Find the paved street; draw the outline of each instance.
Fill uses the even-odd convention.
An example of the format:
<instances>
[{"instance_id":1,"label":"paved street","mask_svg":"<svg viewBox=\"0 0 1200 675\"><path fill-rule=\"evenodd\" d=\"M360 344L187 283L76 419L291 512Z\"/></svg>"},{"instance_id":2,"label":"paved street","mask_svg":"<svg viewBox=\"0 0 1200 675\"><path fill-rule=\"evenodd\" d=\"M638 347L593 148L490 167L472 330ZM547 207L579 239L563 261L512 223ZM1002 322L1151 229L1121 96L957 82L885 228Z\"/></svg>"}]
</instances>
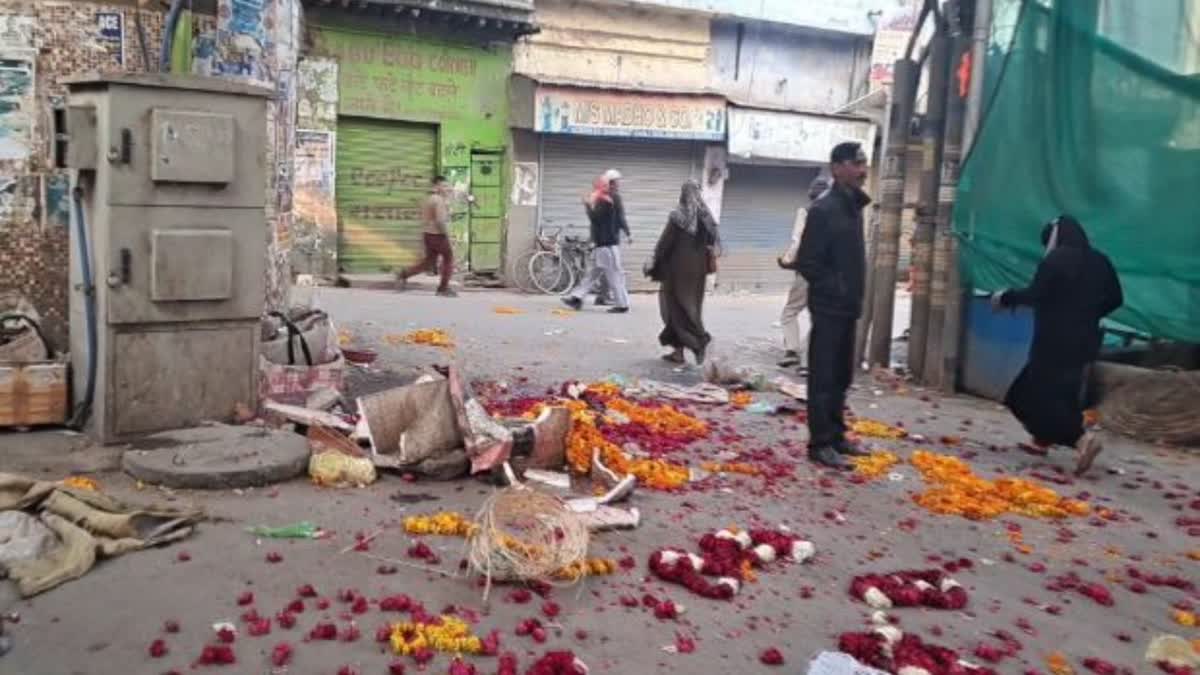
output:
<instances>
[{"instance_id":1,"label":"paved street","mask_svg":"<svg viewBox=\"0 0 1200 675\"><path fill-rule=\"evenodd\" d=\"M517 605L503 587L485 609L476 583L457 577L463 541L445 536L423 539L441 558L437 573L403 566L393 575L378 574L380 561L351 550L355 533L381 532L368 553L404 561L412 540L398 524L404 516L447 509L473 514L491 488L473 480L410 483L390 474L365 489L327 490L299 480L264 490L172 493L206 507L211 517L193 537L175 545L101 562L88 576L25 602L7 585L0 585L0 610L19 612L20 622L8 627L16 646L0 660L0 674L45 675L186 672L211 638L214 621L239 621L238 595L251 590L258 613L271 617L295 598L297 586L312 584L333 603L325 612L309 604L291 631L274 626L269 637L238 636L236 666L201 668L201 672L268 673L271 648L285 640L296 649L290 673L386 673L393 658L374 639L389 615L375 606L353 617L363 632L359 641L305 642L303 636L321 620L346 625L337 591L352 588L372 600L405 592L434 613L451 604L477 623L475 634L501 631L501 650L516 653L523 673L545 650L570 649L597 674L803 672L815 653L836 649L840 632L866 630L871 609L847 593L854 575L936 567L951 561L969 561L951 574L970 594L965 611L911 608L890 610L900 627L978 663L993 655L997 673L1051 673L1046 658L1057 652L1080 674L1086 659L1099 659L1134 674L1154 671L1141 658L1151 637L1163 633L1200 637L1172 620L1173 603L1196 603L1196 590L1133 581L1129 570L1196 583L1200 539L1188 535L1188 519L1200 518L1200 471L1195 457L1114 437L1088 477L1070 479L1071 456L1060 450L1041 457L1016 447L1025 438L1016 423L994 403L947 398L861 377L850 404L857 415L906 428L927 440L869 440L870 447L891 449L902 458L889 476L863 482L816 470L803 459L804 426L792 415L770 416L724 407L689 406L715 431L669 458L695 466L725 450L787 469L780 477L719 476L674 494L640 489L632 500L644 516L640 529L594 536L590 555L619 559L632 555L637 567L550 592L562 613L547 619L540 599ZM590 380L611 374L692 383L700 378L696 368L677 370L658 359L656 297L637 294L630 315L609 315L593 309L563 316L555 298L468 291L454 301L433 297L428 287L406 292L318 289L315 299L357 343L381 351L375 370L351 376L356 393L407 382L419 369L448 360L444 350L391 343L386 338L419 328L442 328L456 337L458 358L474 381L507 384L512 395L539 395L567 380ZM694 550L700 535L731 525L787 529L814 542L818 553L810 564L770 564L731 601L704 599L650 577L646 558L662 545ZM1012 515L978 521L927 512L911 498L928 487L907 458L919 447L960 457L982 476L1038 477L1061 494L1091 503L1093 514L1059 521ZM116 451L84 448L78 438L51 433L0 435L0 456L16 458L8 469L54 479L85 469L109 492L132 499L160 492L114 471ZM717 341L713 353L771 371L778 352L778 296L718 296L707 299L707 321ZM334 533L330 539L311 541L258 541L245 527L309 520ZM687 609L678 619L659 620L646 607L624 607L621 598L667 597ZM1111 591L1112 605L1102 606L1061 580L1053 592L1047 586L1069 572ZM519 621L539 616L549 629L545 645L513 633ZM771 647L782 652L783 667L760 665L760 654ZM170 646L166 657L151 660L146 649L159 636ZM669 653L680 637L695 640L695 653ZM446 673L451 659L439 654L425 672ZM478 673L496 673L496 659L479 657ZM179 634L163 635L167 619L181 623ZM270 551L283 555L278 565L264 561Z\"/></svg>"}]
</instances>

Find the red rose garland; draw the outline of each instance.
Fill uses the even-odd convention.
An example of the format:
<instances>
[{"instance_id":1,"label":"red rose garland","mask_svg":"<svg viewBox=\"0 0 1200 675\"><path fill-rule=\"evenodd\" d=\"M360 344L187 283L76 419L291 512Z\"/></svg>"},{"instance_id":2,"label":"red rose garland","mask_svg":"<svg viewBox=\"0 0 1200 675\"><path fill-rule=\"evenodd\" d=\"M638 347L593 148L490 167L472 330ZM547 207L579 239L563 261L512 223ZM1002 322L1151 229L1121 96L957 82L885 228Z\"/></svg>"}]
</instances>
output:
<instances>
[{"instance_id":1,"label":"red rose garland","mask_svg":"<svg viewBox=\"0 0 1200 675\"><path fill-rule=\"evenodd\" d=\"M893 674L914 675L997 675L995 670L975 665L961 659L956 652L947 648L923 642L918 636L904 633L893 626L883 626L869 633L844 633L839 637L838 648L864 664Z\"/></svg>"},{"instance_id":2,"label":"red rose garland","mask_svg":"<svg viewBox=\"0 0 1200 675\"><path fill-rule=\"evenodd\" d=\"M683 586L695 594L712 599L731 599L740 589L741 582L746 580L745 570L749 567L759 567L784 556L803 563L816 552L811 543L785 533L767 530L737 531L721 530L702 536L698 545L704 555L700 556L680 549L666 548L656 551L650 556L649 565L652 572L661 579ZM718 577L715 583L704 577Z\"/></svg>"},{"instance_id":3,"label":"red rose garland","mask_svg":"<svg viewBox=\"0 0 1200 675\"><path fill-rule=\"evenodd\" d=\"M920 606L941 609L963 609L969 600L966 591L953 579L939 569L902 571L886 574L870 574L853 577L850 587L850 595L877 609Z\"/></svg>"}]
</instances>

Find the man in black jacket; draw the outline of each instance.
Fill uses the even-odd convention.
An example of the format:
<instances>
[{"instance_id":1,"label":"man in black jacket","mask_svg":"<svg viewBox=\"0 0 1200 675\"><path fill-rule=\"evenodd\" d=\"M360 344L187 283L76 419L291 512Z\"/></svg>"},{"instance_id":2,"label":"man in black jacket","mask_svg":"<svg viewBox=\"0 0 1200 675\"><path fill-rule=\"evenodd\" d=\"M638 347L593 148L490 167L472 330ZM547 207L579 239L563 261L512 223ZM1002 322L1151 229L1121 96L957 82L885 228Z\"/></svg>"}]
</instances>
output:
<instances>
[{"instance_id":1,"label":"man in black jacket","mask_svg":"<svg viewBox=\"0 0 1200 675\"><path fill-rule=\"evenodd\" d=\"M811 461L832 468L848 468L841 455L865 454L845 439L844 408L854 369L853 358L856 322L862 311L865 281L865 254L862 210L871 200L862 189L867 175L867 159L859 143L847 142L835 146L831 153L831 171L835 185L809 207L804 231L794 266L809 284L808 307L812 321L809 349L808 400L807 407L810 436L808 454Z\"/></svg>"}]
</instances>

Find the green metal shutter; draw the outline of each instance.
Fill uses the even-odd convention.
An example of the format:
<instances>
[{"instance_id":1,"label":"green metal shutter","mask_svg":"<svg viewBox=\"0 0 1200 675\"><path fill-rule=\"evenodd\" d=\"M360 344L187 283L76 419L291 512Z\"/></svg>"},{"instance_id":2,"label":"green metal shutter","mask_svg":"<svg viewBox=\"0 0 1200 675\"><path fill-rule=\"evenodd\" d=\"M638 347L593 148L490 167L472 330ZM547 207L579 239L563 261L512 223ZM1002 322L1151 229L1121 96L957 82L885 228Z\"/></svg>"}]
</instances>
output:
<instances>
[{"instance_id":1,"label":"green metal shutter","mask_svg":"<svg viewBox=\"0 0 1200 675\"><path fill-rule=\"evenodd\" d=\"M342 271L349 273L372 273L385 272L414 263L423 256L421 206L429 192L436 161L436 131L434 127L389 121L341 117L337 129L337 172L336 191L339 222L339 263Z\"/></svg>"}]
</instances>

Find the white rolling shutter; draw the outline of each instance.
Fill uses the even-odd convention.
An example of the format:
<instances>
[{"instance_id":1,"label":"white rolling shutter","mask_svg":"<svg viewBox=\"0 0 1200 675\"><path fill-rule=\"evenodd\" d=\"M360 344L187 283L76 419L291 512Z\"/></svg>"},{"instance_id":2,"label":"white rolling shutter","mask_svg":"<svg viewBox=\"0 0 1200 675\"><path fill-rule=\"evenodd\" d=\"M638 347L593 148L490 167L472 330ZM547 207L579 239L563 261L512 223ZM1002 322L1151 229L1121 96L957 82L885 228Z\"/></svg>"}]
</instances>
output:
<instances>
[{"instance_id":1,"label":"white rolling shutter","mask_svg":"<svg viewBox=\"0 0 1200 675\"><path fill-rule=\"evenodd\" d=\"M794 272L779 269L775 259L788 247L797 210L807 205L809 185L819 172L817 167L784 167L734 164L729 167L729 176L724 185L721 230L724 253L719 263L716 286L724 290L774 291L789 288L794 278Z\"/></svg>"},{"instance_id":2,"label":"white rolling shutter","mask_svg":"<svg viewBox=\"0 0 1200 675\"><path fill-rule=\"evenodd\" d=\"M642 266L651 254L671 209L677 204L683 181L699 174L703 156L698 144L687 141L666 141L643 139L618 139L543 135L540 222L546 228L565 227L565 232L586 238L590 233L582 201L583 196L591 191L594 179L612 167L623 174L620 189L634 243L632 247L623 247L624 261L630 288L643 290L655 286L642 276Z\"/></svg>"}]
</instances>

